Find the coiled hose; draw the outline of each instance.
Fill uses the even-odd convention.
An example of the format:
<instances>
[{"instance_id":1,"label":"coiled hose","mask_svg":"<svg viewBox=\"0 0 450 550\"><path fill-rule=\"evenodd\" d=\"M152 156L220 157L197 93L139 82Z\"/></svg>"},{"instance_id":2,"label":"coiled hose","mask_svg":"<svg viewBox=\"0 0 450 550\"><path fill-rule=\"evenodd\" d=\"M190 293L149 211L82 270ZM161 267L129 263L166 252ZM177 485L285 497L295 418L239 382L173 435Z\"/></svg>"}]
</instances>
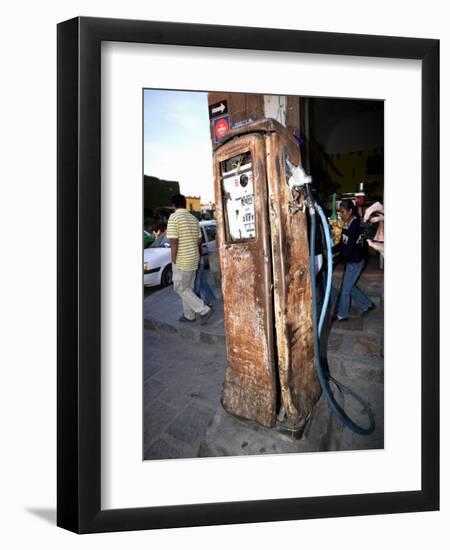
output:
<instances>
[{"instance_id":1,"label":"coiled hose","mask_svg":"<svg viewBox=\"0 0 450 550\"><path fill-rule=\"evenodd\" d=\"M325 398L331 410L345 426L354 432L361 435L369 435L374 431L375 425L374 416L367 403L352 390L335 379L327 372L323 368L321 362L319 340L323 325L331 292L332 276L332 264L331 235L327 220L320 206L314 202L314 206L310 206L309 210L311 222L310 241L310 265L312 296L312 308L314 351L316 372ZM327 247L327 279L326 290L321 312L319 323L317 323L317 310L315 276L315 247L316 225L316 211L320 216L325 236ZM359 426L351 420L335 400L330 387L330 381L334 383L341 393L347 393L357 400L363 407L369 418L370 424L368 428L363 428ZM309 197L310 195L309 190L307 186Z\"/></svg>"}]
</instances>

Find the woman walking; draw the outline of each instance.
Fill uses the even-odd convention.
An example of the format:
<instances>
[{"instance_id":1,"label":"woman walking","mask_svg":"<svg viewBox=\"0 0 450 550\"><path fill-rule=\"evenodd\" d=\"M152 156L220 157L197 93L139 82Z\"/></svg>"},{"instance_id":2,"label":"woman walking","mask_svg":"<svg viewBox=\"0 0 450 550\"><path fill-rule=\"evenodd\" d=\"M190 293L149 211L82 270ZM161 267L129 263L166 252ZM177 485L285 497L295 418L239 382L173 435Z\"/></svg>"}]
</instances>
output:
<instances>
[{"instance_id":1,"label":"woman walking","mask_svg":"<svg viewBox=\"0 0 450 550\"><path fill-rule=\"evenodd\" d=\"M360 220L357 214L357 208L351 199L346 199L341 202L340 209L341 217L345 224L342 232L340 241L333 249L345 263L345 269L343 277L338 305L337 314L335 318L339 321L345 321L349 318L350 306L350 299L354 300L362 310L363 315L374 309L375 305L369 299L357 286L357 282L364 266L365 254L364 242L362 238L360 226Z\"/></svg>"}]
</instances>

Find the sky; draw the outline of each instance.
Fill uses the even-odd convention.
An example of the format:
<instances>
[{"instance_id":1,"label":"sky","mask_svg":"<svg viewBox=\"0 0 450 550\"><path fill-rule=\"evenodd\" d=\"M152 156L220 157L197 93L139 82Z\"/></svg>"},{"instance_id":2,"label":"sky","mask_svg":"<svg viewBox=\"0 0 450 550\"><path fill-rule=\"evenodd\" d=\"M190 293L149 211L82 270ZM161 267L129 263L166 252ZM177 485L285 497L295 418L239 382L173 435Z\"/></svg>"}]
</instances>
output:
<instances>
[{"instance_id":1,"label":"sky","mask_svg":"<svg viewBox=\"0 0 450 550\"><path fill-rule=\"evenodd\" d=\"M212 147L210 137L207 92L168 91L162 90L144 90L144 174L154 176L163 179L174 180L180 182L180 192L185 195L200 195L202 203L214 201L214 185L212 163Z\"/></svg>"}]
</instances>

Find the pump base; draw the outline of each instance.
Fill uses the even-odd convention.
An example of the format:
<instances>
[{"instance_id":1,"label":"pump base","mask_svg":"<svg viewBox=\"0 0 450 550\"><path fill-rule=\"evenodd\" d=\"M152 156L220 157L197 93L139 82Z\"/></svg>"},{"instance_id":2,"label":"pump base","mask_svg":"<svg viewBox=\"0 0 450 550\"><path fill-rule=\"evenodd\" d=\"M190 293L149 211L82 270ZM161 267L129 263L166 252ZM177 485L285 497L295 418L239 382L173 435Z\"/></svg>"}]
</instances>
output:
<instances>
[{"instance_id":1,"label":"pump base","mask_svg":"<svg viewBox=\"0 0 450 550\"><path fill-rule=\"evenodd\" d=\"M277 419L275 429L279 432L283 434L287 435L293 439L297 440L301 439L304 433L306 427L310 418L310 414L307 417L301 420L295 422L291 419L286 418L281 421Z\"/></svg>"}]
</instances>

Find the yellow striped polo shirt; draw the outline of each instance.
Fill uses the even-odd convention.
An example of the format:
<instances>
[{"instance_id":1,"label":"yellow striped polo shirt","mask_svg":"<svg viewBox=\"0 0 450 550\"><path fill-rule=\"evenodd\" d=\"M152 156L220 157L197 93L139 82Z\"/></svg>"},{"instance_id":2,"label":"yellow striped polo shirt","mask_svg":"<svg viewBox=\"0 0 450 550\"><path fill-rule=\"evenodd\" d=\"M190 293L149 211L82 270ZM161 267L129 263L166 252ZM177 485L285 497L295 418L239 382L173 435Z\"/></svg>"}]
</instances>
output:
<instances>
[{"instance_id":1,"label":"yellow striped polo shirt","mask_svg":"<svg viewBox=\"0 0 450 550\"><path fill-rule=\"evenodd\" d=\"M170 239L178 238L178 245L176 261L176 267L183 271L194 271L198 268L199 256L198 240L201 235L199 223L197 219L189 212L185 209L180 208L170 215L167 227L167 237Z\"/></svg>"}]
</instances>

